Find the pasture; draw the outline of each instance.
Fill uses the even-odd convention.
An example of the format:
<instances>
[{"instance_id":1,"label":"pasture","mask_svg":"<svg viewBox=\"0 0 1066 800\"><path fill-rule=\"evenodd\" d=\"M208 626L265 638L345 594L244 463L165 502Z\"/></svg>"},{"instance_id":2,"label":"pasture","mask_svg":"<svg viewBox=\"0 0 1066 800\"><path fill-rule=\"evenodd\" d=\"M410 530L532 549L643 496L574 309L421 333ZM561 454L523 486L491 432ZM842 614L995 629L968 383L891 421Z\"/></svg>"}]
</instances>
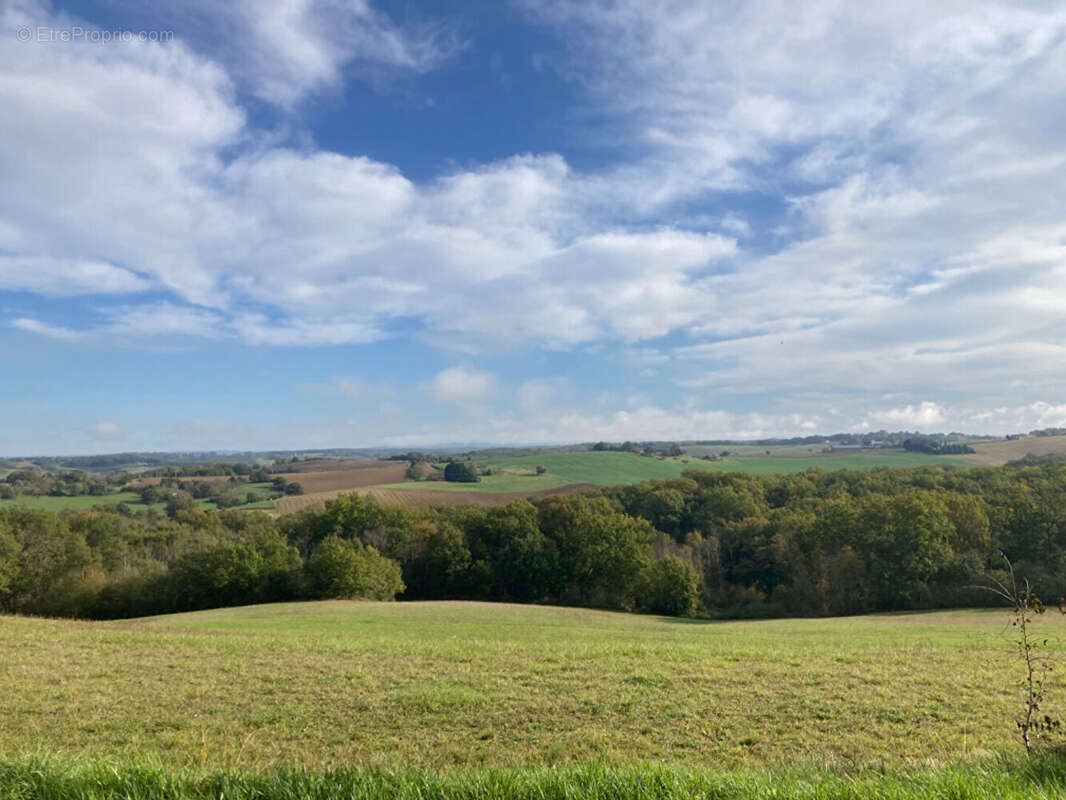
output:
<instances>
[{"instance_id":1,"label":"pasture","mask_svg":"<svg viewBox=\"0 0 1066 800\"><path fill-rule=\"evenodd\" d=\"M932 466L964 468L972 466L961 456L943 456L893 450L889 451L861 451L854 453L829 454L808 456L749 456L729 457L713 462L700 462L700 468L731 472L746 472L756 474L790 474L804 471L811 468L818 468L828 471L849 469L860 470L880 468L894 468Z\"/></svg>"},{"instance_id":2,"label":"pasture","mask_svg":"<svg viewBox=\"0 0 1066 800\"><path fill-rule=\"evenodd\" d=\"M814 445L796 445L792 444L770 445L729 444L731 445L683 445L682 449L687 456L701 457L709 455L717 456L726 451L733 456L778 456L805 457L822 454L827 445L822 444Z\"/></svg>"},{"instance_id":3,"label":"pasture","mask_svg":"<svg viewBox=\"0 0 1066 800\"><path fill-rule=\"evenodd\" d=\"M919 466L944 466L967 467L972 465L960 458L897 451L801 456L732 456L709 462L691 455L674 458L657 458L616 451L587 451L583 452L550 452L516 457L479 459L478 466L491 468L494 472L475 484L431 482L390 484L385 488L440 492L444 491L468 493L531 493L578 484L601 486L638 483L644 480L677 478L687 469L764 474L788 474L816 467L827 470L885 468ZM544 466L547 471L537 476L536 466Z\"/></svg>"},{"instance_id":4,"label":"pasture","mask_svg":"<svg viewBox=\"0 0 1066 800\"><path fill-rule=\"evenodd\" d=\"M567 608L455 602L391 603L328 601L224 609L129 621L97 622L0 617L0 671L5 681L5 712L0 718L0 758L16 758L30 751L131 762L147 759L168 768L198 765L251 768L293 763L318 768L342 764L390 768L522 768L594 761L610 766L663 762L688 768L757 769L795 764L848 768L954 762L1018 750L1014 728L1020 673L1003 611L958 611L825 619L705 622ZM1056 614L1036 623L1060 654L1066 625ZM1066 687L1056 672L1047 711L1054 713L1066 703Z\"/></svg>"},{"instance_id":5,"label":"pasture","mask_svg":"<svg viewBox=\"0 0 1066 800\"><path fill-rule=\"evenodd\" d=\"M0 507L14 505L51 511L60 511L64 510L83 511L90 510L97 506L112 506L124 502L132 511L143 511L149 508L161 513L166 509L166 502L147 504L142 502L138 492L122 491L103 495L84 495L59 497L22 495L12 499L0 499ZM241 484L235 489L240 492L256 494L259 499L252 503L246 503L233 507L234 510L253 509L269 510L275 508L275 501L267 498L273 487L269 482ZM202 498L195 501L198 507L205 510L219 510L214 500Z\"/></svg>"}]
</instances>

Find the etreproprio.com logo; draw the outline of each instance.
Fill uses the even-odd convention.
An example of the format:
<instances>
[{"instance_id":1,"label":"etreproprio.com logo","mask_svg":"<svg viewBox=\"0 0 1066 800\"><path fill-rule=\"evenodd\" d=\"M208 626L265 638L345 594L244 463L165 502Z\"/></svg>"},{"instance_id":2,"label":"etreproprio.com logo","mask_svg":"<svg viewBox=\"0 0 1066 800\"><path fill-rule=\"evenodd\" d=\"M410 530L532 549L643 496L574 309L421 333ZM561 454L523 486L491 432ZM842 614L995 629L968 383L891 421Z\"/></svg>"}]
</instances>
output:
<instances>
[{"instance_id":1,"label":"etreproprio.com logo","mask_svg":"<svg viewBox=\"0 0 1066 800\"><path fill-rule=\"evenodd\" d=\"M144 30L140 31L120 30L105 30L75 26L67 28L56 28L45 26L20 26L15 33L17 41L38 43L69 42L108 43L117 42L165 42L173 40L175 32L168 30Z\"/></svg>"}]
</instances>

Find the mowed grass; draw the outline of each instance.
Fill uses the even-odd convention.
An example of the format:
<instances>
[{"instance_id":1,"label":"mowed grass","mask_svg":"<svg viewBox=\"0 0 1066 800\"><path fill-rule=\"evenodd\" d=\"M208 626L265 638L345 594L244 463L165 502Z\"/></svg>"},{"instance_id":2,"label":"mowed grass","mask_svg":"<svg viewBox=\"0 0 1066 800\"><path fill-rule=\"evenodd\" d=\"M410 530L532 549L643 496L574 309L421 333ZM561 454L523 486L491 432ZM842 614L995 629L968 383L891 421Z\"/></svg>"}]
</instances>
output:
<instances>
[{"instance_id":1,"label":"mowed grass","mask_svg":"<svg viewBox=\"0 0 1066 800\"><path fill-rule=\"evenodd\" d=\"M591 761L619 766L657 762L718 771L806 764L845 768L952 762L1018 750L1013 718L1019 707L1019 668L1003 611L959 611L816 620L700 622L567 608L460 602L392 603L330 601L247 607L107 623L0 617L0 671L4 687L0 731L0 758L50 751L61 758L148 759L167 768L199 765L260 767L293 762L315 768L342 764L390 768L523 768ZM1050 615L1036 623L1055 648L1066 623ZM1055 672L1047 712L1064 707L1066 687Z\"/></svg>"},{"instance_id":2,"label":"mowed grass","mask_svg":"<svg viewBox=\"0 0 1066 800\"><path fill-rule=\"evenodd\" d=\"M559 452L478 461L478 466L493 468L495 474L485 476L476 484L436 482L412 482L388 484L385 488L397 488L442 491L502 493L509 492L533 492L575 484L602 486L639 483L644 480L676 478L688 469L765 474L789 474L817 467L827 470L885 468L917 466L944 466L969 467L973 465L960 458L904 452L860 453L841 455L779 456L770 455L732 456L709 462L691 455L674 458L654 458L631 453L607 451ZM548 471L538 476L535 471L538 464Z\"/></svg>"}]
</instances>

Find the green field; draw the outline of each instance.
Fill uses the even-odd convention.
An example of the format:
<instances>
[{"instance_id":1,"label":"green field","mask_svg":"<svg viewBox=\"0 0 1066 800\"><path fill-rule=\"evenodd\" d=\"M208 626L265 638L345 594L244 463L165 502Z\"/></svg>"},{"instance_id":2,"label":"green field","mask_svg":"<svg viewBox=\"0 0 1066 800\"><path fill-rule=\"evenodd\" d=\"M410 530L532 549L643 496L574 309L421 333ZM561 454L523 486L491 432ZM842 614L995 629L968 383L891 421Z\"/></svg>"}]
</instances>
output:
<instances>
[{"instance_id":1,"label":"green field","mask_svg":"<svg viewBox=\"0 0 1066 800\"><path fill-rule=\"evenodd\" d=\"M126 491L113 493L106 495L87 495L64 497L21 495L13 499L0 499L0 507L15 505L52 511L60 511L66 509L80 511L89 510L98 505L113 505L124 502L134 511L141 511L150 507L161 512L166 508L166 503L155 503L150 506L142 503L138 492ZM269 482L246 484L239 486L241 492L254 491L262 498L254 503L237 505L233 510L254 509L273 509L276 504L274 500L266 499L273 485ZM217 510L217 506L212 500L201 498L196 501L198 507L207 510Z\"/></svg>"},{"instance_id":2,"label":"green field","mask_svg":"<svg viewBox=\"0 0 1066 800\"><path fill-rule=\"evenodd\" d=\"M900 451L880 453L860 453L840 455L784 456L732 456L713 462L699 461L693 458L690 466L721 471L745 472L759 474L788 474L800 472L816 467L829 471L847 469L863 470L867 469L930 466L952 466L962 468L972 468L973 464L961 458Z\"/></svg>"},{"instance_id":3,"label":"green field","mask_svg":"<svg viewBox=\"0 0 1066 800\"><path fill-rule=\"evenodd\" d=\"M797 445L793 444L775 445L732 444L728 445L682 445L685 455L700 457L707 455L719 455L722 451L727 451L734 456L779 456L802 457L821 454L828 446L824 444L812 445Z\"/></svg>"},{"instance_id":4,"label":"green field","mask_svg":"<svg viewBox=\"0 0 1066 800\"><path fill-rule=\"evenodd\" d=\"M766 474L788 474L816 467L827 470L919 466L974 466L963 459L906 452L797 456L733 456L710 462L690 455L677 458L654 458L631 453L587 451L583 452L549 452L525 456L478 460L478 466L492 468L497 473L485 476L479 483L411 482L388 484L387 488L485 492L490 493L531 492L579 483L603 486L638 483L643 480L676 478L689 469ZM535 475L537 465L547 467L546 474Z\"/></svg>"},{"instance_id":5,"label":"green field","mask_svg":"<svg viewBox=\"0 0 1066 800\"><path fill-rule=\"evenodd\" d=\"M106 495L86 495L69 497L35 496L22 495L13 499L0 500L0 507L15 505L52 511L59 511L64 509L81 510L89 510L99 504L115 504L124 502L134 507L145 508L140 502L139 494L132 492L118 492Z\"/></svg>"},{"instance_id":6,"label":"green field","mask_svg":"<svg viewBox=\"0 0 1066 800\"><path fill-rule=\"evenodd\" d=\"M110 623L0 617L0 672L4 677L4 713L0 717L0 757L13 758L30 751L116 759L154 759L164 766L212 765L265 766L285 761L318 767L341 764L388 767L525 767L591 761L616 765L655 762L720 769L807 764L849 766L950 762L1017 750L1013 717L1018 708L1018 671L1003 611L961 611L816 620L702 622L566 608L454 602L390 603L332 601L246 607ZM1050 633L1066 632L1066 623L1051 615L1037 623ZM1066 703L1066 686L1055 676L1053 692Z\"/></svg>"}]
</instances>

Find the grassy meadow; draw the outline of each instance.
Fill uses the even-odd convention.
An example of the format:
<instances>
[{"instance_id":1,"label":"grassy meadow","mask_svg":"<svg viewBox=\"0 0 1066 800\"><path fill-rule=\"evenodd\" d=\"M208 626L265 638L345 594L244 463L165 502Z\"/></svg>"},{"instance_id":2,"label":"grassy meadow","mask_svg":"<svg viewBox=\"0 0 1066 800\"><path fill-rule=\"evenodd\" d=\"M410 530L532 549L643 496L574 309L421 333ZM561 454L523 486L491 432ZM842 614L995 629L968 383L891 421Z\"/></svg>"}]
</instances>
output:
<instances>
[{"instance_id":1,"label":"grassy meadow","mask_svg":"<svg viewBox=\"0 0 1066 800\"><path fill-rule=\"evenodd\" d=\"M843 454L829 454L805 456L731 456L715 462L693 462L692 467L698 463L699 468L730 472L746 472L756 474L789 474L801 472L816 466L827 471L848 469L861 470L865 469L934 466L950 466L964 468L974 466L961 457L944 456L902 451L886 452L862 452Z\"/></svg>"},{"instance_id":2,"label":"grassy meadow","mask_svg":"<svg viewBox=\"0 0 1066 800\"><path fill-rule=\"evenodd\" d=\"M134 492L116 492L105 495L85 495L66 497L21 495L12 499L0 499L0 507L16 505L26 507L54 511L58 511L66 509L75 510L91 510L95 505L125 503L133 507L146 508L141 504L139 495ZM164 504L158 504L161 509Z\"/></svg>"},{"instance_id":3,"label":"grassy meadow","mask_svg":"<svg viewBox=\"0 0 1066 800\"><path fill-rule=\"evenodd\" d=\"M32 752L127 761L149 759L168 768L196 766L260 768L288 762L319 768L345 764L384 768L520 768L590 762L619 766L655 762L722 770L809 765L858 767L953 762L1014 751L1018 671L1003 611L957 611L827 619L703 622L567 608L454 602L388 603L331 601L243 607L119 622L92 622L0 617L0 669L5 685L4 715L0 715L0 757L10 759ZM1065 623L1050 617L1039 622L1054 637ZM1066 704L1066 688L1056 676L1053 691Z\"/></svg>"},{"instance_id":4,"label":"grassy meadow","mask_svg":"<svg viewBox=\"0 0 1066 800\"><path fill-rule=\"evenodd\" d=\"M51 511L60 511L64 510L85 511L93 509L96 505L113 505L124 503L134 511L141 511L151 508L161 513L166 509L166 502L146 504L142 502L138 493L130 491L120 491L104 495L44 496L21 495L12 499L0 499L0 507L14 505ZM244 484L239 487L241 492L258 494L259 499L253 503L248 503L233 507L235 510L246 509L274 509L276 502L268 498L273 486L269 482ZM196 499L197 506L205 510L218 510L216 503L209 499Z\"/></svg>"},{"instance_id":5,"label":"grassy meadow","mask_svg":"<svg viewBox=\"0 0 1066 800\"><path fill-rule=\"evenodd\" d=\"M480 459L477 464L495 471L475 484L435 482L410 482L387 484L385 488L419 489L425 491L446 491L500 493L533 492L575 484L602 486L637 483L650 479L678 478L685 470L694 469L761 474L789 474L817 467L827 470L885 468L919 466L973 466L961 458L898 451L888 452L862 452L843 454L775 455L772 449L770 455L737 455L710 461L688 455L675 458L656 458L614 451L552 452L515 457ZM540 475L535 474L537 466L544 466L547 471Z\"/></svg>"}]
</instances>

